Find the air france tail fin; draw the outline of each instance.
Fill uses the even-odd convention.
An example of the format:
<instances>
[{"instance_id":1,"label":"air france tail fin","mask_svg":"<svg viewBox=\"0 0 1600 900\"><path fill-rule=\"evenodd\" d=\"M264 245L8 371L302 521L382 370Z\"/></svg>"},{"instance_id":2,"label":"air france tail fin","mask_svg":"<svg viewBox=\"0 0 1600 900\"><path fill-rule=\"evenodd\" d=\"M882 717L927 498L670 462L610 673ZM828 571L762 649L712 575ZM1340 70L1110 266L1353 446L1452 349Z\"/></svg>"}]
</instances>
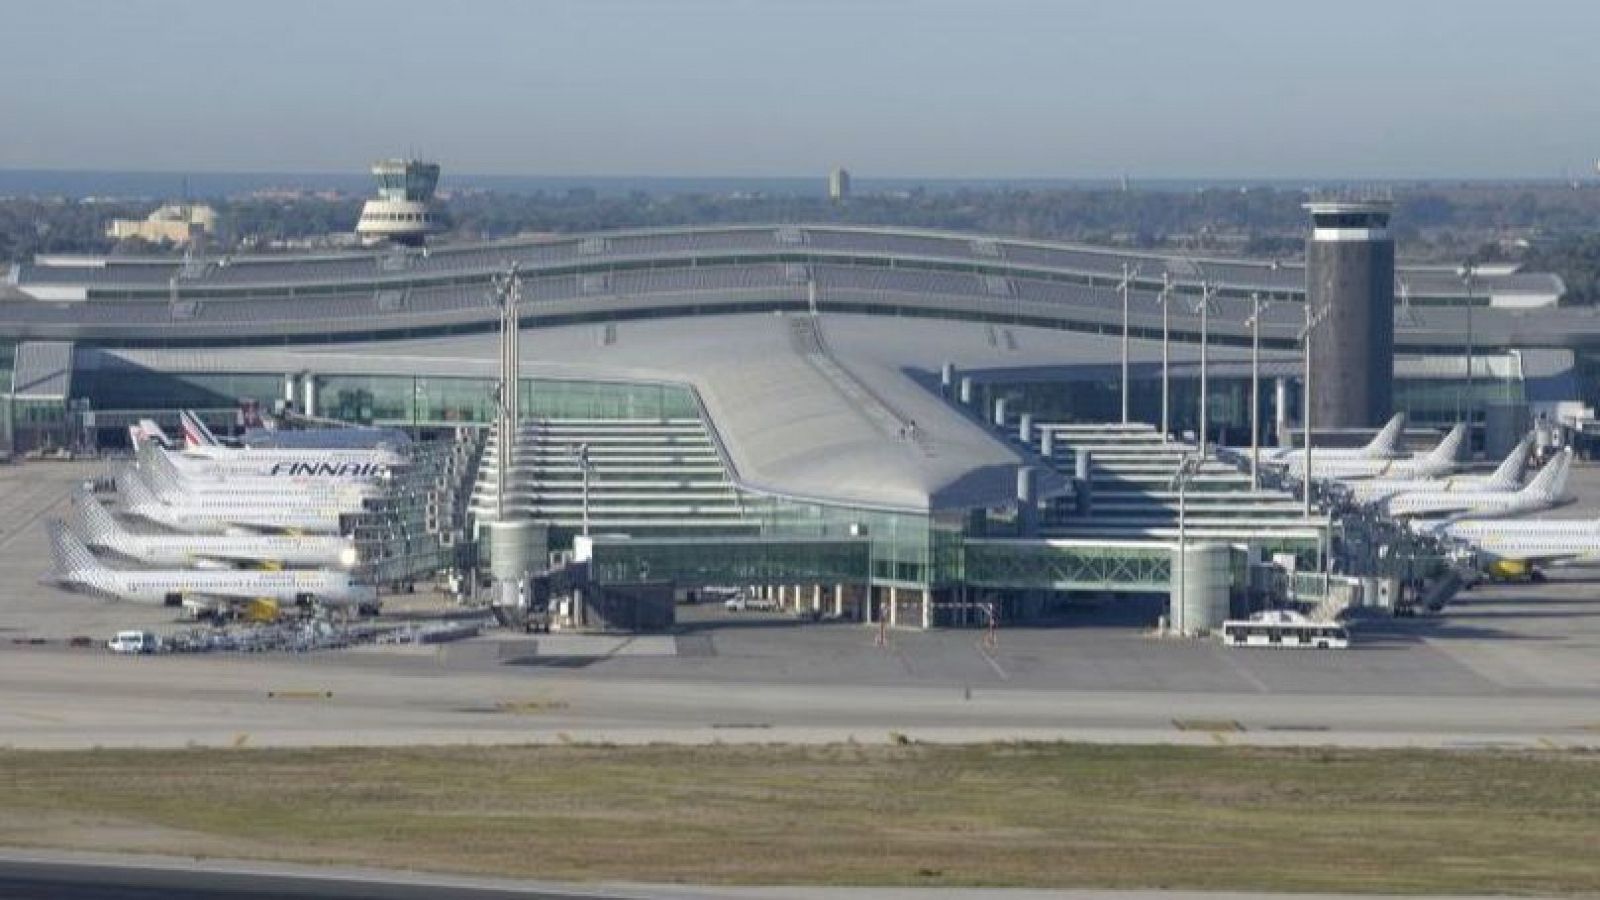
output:
<instances>
[{"instance_id":1,"label":"air france tail fin","mask_svg":"<svg viewBox=\"0 0 1600 900\"><path fill-rule=\"evenodd\" d=\"M1498 467L1485 480L1484 485L1492 489L1515 489L1520 485L1533 444L1533 436L1529 434L1523 438Z\"/></svg>"},{"instance_id":2,"label":"air france tail fin","mask_svg":"<svg viewBox=\"0 0 1600 900\"><path fill-rule=\"evenodd\" d=\"M58 578L65 579L70 576L83 574L104 568L77 536L73 534L61 520L52 519L47 524L54 564L54 573Z\"/></svg>"},{"instance_id":3,"label":"air france tail fin","mask_svg":"<svg viewBox=\"0 0 1600 900\"><path fill-rule=\"evenodd\" d=\"M1436 465L1452 465L1460 459L1462 449L1465 442L1467 432L1465 423L1458 423L1452 428L1434 449L1429 452L1426 459L1428 463Z\"/></svg>"},{"instance_id":4,"label":"air france tail fin","mask_svg":"<svg viewBox=\"0 0 1600 900\"><path fill-rule=\"evenodd\" d=\"M205 424L192 411L184 410L180 414L185 443L186 447L191 449L205 447L212 447L219 446L220 442Z\"/></svg>"},{"instance_id":5,"label":"air france tail fin","mask_svg":"<svg viewBox=\"0 0 1600 900\"><path fill-rule=\"evenodd\" d=\"M1523 493L1551 502L1558 500L1564 493L1570 471L1572 452L1571 448L1567 448L1546 464L1536 477L1523 488Z\"/></svg>"},{"instance_id":6,"label":"air france tail fin","mask_svg":"<svg viewBox=\"0 0 1600 900\"><path fill-rule=\"evenodd\" d=\"M1391 456L1397 453L1405 421L1405 413L1396 413L1363 449L1364 455L1375 456Z\"/></svg>"}]
</instances>

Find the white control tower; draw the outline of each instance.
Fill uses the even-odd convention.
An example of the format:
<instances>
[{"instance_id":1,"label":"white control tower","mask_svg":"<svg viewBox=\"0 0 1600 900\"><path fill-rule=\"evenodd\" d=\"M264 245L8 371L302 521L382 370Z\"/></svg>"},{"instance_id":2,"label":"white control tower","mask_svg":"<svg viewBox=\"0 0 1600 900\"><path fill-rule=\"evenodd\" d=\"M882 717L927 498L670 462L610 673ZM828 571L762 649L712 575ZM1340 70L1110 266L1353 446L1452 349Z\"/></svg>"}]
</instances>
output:
<instances>
[{"instance_id":1,"label":"white control tower","mask_svg":"<svg viewBox=\"0 0 1600 900\"><path fill-rule=\"evenodd\" d=\"M371 170L378 182L378 196L364 205L356 231L365 245L388 241L408 246L421 246L428 235L442 231L447 225L443 212L433 200L440 172L439 164L411 159L390 159L376 162Z\"/></svg>"}]
</instances>

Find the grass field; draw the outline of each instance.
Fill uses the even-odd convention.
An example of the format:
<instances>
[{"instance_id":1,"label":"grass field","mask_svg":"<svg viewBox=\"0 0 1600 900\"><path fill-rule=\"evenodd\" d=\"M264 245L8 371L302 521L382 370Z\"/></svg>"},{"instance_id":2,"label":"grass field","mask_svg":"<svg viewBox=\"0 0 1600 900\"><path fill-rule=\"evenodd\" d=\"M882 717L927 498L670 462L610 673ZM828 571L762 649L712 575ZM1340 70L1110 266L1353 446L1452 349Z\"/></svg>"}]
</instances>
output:
<instances>
[{"instance_id":1,"label":"grass field","mask_svg":"<svg viewBox=\"0 0 1600 900\"><path fill-rule=\"evenodd\" d=\"M1554 753L1217 749L1059 745L757 747L742 746L620 748L590 746L317 750L0 752L0 844L273 859L564 879L768 883L1082 886L1385 892L1600 893L1600 756Z\"/></svg>"}]
</instances>

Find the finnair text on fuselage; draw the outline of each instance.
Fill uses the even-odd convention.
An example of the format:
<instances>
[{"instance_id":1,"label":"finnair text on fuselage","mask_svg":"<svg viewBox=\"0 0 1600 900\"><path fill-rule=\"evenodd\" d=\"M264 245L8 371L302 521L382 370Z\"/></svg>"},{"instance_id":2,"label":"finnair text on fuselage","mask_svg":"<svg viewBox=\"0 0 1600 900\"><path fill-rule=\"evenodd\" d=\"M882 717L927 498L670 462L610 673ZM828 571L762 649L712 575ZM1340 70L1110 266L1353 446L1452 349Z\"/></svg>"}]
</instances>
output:
<instances>
[{"instance_id":1,"label":"finnair text on fuselage","mask_svg":"<svg viewBox=\"0 0 1600 900\"><path fill-rule=\"evenodd\" d=\"M387 464L379 462L306 462L282 461L272 464L268 473L272 477L326 477L349 478L373 478L382 476L388 472Z\"/></svg>"}]
</instances>

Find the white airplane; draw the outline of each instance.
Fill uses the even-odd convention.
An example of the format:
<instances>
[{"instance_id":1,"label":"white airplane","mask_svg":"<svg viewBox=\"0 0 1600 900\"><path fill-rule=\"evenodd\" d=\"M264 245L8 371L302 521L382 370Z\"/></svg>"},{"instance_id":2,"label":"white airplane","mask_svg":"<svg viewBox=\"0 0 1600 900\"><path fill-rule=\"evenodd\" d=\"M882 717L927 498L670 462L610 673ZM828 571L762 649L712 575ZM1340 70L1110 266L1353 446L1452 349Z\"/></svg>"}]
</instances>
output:
<instances>
[{"instance_id":1,"label":"white airplane","mask_svg":"<svg viewBox=\"0 0 1600 900\"><path fill-rule=\"evenodd\" d=\"M388 447L358 448L338 447L314 449L308 448L241 448L223 445L193 413L186 411L180 414L184 429L185 445L179 465L187 471L207 471L214 477L253 475L272 477L310 477L348 479L375 479L384 477L390 469L404 463L403 455Z\"/></svg>"},{"instance_id":2,"label":"white airplane","mask_svg":"<svg viewBox=\"0 0 1600 900\"><path fill-rule=\"evenodd\" d=\"M1374 478L1409 479L1430 478L1447 474L1456 468L1461 450L1466 438L1466 426L1458 423L1434 449L1426 453L1404 458L1394 459L1349 457L1325 459L1318 454L1312 458L1312 475L1319 480L1336 480ZM1290 463L1286 471L1290 477L1303 479L1305 460L1302 456Z\"/></svg>"},{"instance_id":3,"label":"white airplane","mask_svg":"<svg viewBox=\"0 0 1600 900\"><path fill-rule=\"evenodd\" d=\"M1384 478L1344 481L1344 487L1349 491L1353 501L1360 504L1377 502L1399 493L1410 491L1464 491L1468 490L1509 491L1519 490L1533 444L1533 437L1529 435L1523 439L1491 474L1484 476L1453 476L1441 479L1404 479Z\"/></svg>"},{"instance_id":4,"label":"white airplane","mask_svg":"<svg viewBox=\"0 0 1600 900\"><path fill-rule=\"evenodd\" d=\"M248 532L298 533L335 535L340 533L340 516L352 510L334 505L313 505L291 502L274 502L262 497L229 498L178 494L165 501L155 493L136 470L127 467L116 478L117 489L127 513L180 532L222 534Z\"/></svg>"},{"instance_id":5,"label":"white airplane","mask_svg":"<svg viewBox=\"0 0 1600 900\"><path fill-rule=\"evenodd\" d=\"M59 519L48 522L55 567L53 581L67 588L138 603L183 607L198 615L214 615L236 610L257 618L272 618L285 607L317 607L373 609L377 608L376 588L355 583L348 572L319 570L305 571L193 570L129 571L105 567Z\"/></svg>"},{"instance_id":6,"label":"white airplane","mask_svg":"<svg viewBox=\"0 0 1600 900\"><path fill-rule=\"evenodd\" d=\"M220 477L205 468L195 471L179 466L182 456L159 448L153 441L145 441L139 447L136 458L139 472L158 497L164 500L183 495L210 497L259 498L273 505L315 504L320 505L333 504L352 511L361 509L363 499L377 495L383 488L378 482L308 477L278 477L241 474Z\"/></svg>"},{"instance_id":7,"label":"white airplane","mask_svg":"<svg viewBox=\"0 0 1600 900\"><path fill-rule=\"evenodd\" d=\"M1399 446L1405 422L1405 413L1396 413L1367 445L1357 448L1313 448L1313 466L1322 460L1345 459L1392 459L1402 455ZM1304 448L1274 448L1262 450L1263 462L1287 466L1305 458ZM1230 448L1236 452L1249 452L1241 448Z\"/></svg>"},{"instance_id":8,"label":"white airplane","mask_svg":"<svg viewBox=\"0 0 1600 900\"><path fill-rule=\"evenodd\" d=\"M1389 515L1398 518L1449 516L1456 519L1477 518L1494 518L1548 509L1556 505L1562 498L1570 470L1573 451L1569 448L1553 459L1524 487L1515 491L1466 490L1462 491L1412 491L1396 494L1378 503L1377 507Z\"/></svg>"},{"instance_id":9,"label":"white airplane","mask_svg":"<svg viewBox=\"0 0 1600 900\"><path fill-rule=\"evenodd\" d=\"M1581 520L1534 520L1528 521L1472 520L1443 523L1432 529L1433 533L1471 546L1477 553L1480 566L1489 575L1504 579L1539 578L1540 569L1559 566L1592 566L1600 563L1600 519Z\"/></svg>"},{"instance_id":10,"label":"white airplane","mask_svg":"<svg viewBox=\"0 0 1600 900\"><path fill-rule=\"evenodd\" d=\"M78 533L88 547L148 565L221 569L244 567L271 568L351 568L360 559L354 543L344 537L321 535L222 535L144 534L130 531L115 519L92 494L84 493L74 499Z\"/></svg>"}]
</instances>

